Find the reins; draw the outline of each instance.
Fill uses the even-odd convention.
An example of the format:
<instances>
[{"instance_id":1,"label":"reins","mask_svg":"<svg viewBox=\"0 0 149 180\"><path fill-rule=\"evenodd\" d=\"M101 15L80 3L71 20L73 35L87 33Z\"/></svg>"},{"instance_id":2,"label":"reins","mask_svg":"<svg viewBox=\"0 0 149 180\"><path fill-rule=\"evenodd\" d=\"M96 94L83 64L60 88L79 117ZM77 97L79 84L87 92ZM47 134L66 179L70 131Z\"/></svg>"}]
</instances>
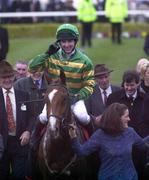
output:
<instances>
[{"instance_id":1,"label":"reins","mask_svg":"<svg viewBox=\"0 0 149 180\"><path fill-rule=\"evenodd\" d=\"M45 101L45 98L41 98L43 99L31 100L18 102L24 104L28 103L37 102L41 102Z\"/></svg>"}]
</instances>

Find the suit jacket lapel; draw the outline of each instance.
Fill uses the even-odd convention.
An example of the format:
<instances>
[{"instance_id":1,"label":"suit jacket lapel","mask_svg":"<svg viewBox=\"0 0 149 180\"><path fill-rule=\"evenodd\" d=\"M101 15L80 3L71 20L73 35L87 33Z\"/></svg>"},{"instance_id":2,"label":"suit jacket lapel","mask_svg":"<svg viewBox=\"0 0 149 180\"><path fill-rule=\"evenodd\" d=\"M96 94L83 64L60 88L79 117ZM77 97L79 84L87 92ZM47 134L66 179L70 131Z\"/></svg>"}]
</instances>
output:
<instances>
[{"instance_id":1,"label":"suit jacket lapel","mask_svg":"<svg viewBox=\"0 0 149 180\"><path fill-rule=\"evenodd\" d=\"M5 112L6 114L5 102L4 103L4 98L3 93L1 88L0 91L0 102L1 106L0 104L2 112L2 113Z\"/></svg>"},{"instance_id":2,"label":"suit jacket lapel","mask_svg":"<svg viewBox=\"0 0 149 180\"><path fill-rule=\"evenodd\" d=\"M16 123L18 128L18 126L19 120L18 122L20 111L20 106L21 100L20 93L16 90L14 90L15 94L16 104Z\"/></svg>"}]
</instances>

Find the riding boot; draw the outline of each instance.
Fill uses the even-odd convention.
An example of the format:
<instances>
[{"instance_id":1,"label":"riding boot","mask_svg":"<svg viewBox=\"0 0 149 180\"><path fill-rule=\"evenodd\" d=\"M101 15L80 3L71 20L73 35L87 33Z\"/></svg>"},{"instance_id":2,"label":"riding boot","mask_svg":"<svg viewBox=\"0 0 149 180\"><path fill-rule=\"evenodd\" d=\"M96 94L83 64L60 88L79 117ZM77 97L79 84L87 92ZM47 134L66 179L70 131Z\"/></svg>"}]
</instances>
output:
<instances>
[{"instance_id":1,"label":"riding boot","mask_svg":"<svg viewBox=\"0 0 149 180\"><path fill-rule=\"evenodd\" d=\"M42 132L42 131L45 126L46 125L42 123L38 120L35 125L34 129L31 136L30 143L30 147L33 151L34 149L37 150L39 143L43 133Z\"/></svg>"}]
</instances>

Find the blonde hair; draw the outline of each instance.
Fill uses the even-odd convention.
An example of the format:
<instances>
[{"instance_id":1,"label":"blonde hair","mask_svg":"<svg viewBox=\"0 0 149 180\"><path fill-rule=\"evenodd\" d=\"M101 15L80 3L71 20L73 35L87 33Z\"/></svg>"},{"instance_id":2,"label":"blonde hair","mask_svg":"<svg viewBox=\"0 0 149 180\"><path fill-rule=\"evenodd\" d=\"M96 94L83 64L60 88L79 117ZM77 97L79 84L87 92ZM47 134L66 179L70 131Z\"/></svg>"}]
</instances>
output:
<instances>
[{"instance_id":1,"label":"blonde hair","mask_svg":"<svg viewBox=\"0 0 149 180\"><path fill-rule=\"evenodd\" d=\"M145 76L145 74L146 72L149 67L149 61L148 63L144 63L141 67L140 74L142 78L143 80Z\"/></svg>"},{"instance_id":2,"label":"blonde hair","mask_svg":"<svg viewBox=\"0 0 149 180\"><path fill-rule=\"evenodd\" d=\"M143 67L144 65L149 63L149 60L144 58L140 58L142 59L138 60L136 67L136 71L140 74L141 72L142 65Z\"/></svg>"}]
</instances>

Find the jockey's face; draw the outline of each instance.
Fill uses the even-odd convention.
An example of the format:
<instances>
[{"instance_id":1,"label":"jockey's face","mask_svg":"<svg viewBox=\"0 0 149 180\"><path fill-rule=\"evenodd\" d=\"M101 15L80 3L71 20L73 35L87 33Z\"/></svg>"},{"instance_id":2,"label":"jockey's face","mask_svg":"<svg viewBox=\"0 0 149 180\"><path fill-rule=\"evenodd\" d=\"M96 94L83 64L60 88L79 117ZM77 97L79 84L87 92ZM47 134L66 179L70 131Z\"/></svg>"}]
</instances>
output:
<instances>
[{"instance_id":1,"label":"jockey's face","mask_svg":"<svg viewBox=\"0 0 149 180\"><path fill-rule=\"evenodd\" d=\"M40 80L41 79L43 75L43 71L34 71L36 72L32 72L30 75L33 80Z\"/></svg>"},{"instance_id":2,"label":"jockey's face","mask_svg":"<svg viewBox=\"0 0 149 180\"><path fill-rule=\"evenodd\" d=\"M60 45L62 49L63 49L66 54L70 54L74 49L76 44L76 41L73 39L69 39L71 40L60 40Z\"/></svg>"}]
</instances>

